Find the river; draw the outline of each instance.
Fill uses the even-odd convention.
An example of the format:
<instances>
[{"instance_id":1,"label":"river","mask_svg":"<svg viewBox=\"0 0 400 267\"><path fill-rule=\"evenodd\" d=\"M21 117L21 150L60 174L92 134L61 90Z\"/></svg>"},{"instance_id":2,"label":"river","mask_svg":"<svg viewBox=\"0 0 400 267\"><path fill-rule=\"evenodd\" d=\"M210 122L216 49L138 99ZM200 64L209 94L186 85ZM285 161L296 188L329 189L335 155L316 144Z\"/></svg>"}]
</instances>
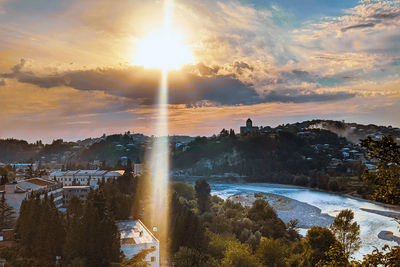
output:
<instances>
[{"instance_id":1,"label":"river","mask_svg":"<svg viewBox=\"0 0 400 267\"><path fill-rule=\"evenodd\" d=\"M377 214L362 209L373 210L379 212L393 212L400 215L398 209L390 208L364 200L334 194L301 187L272 184L211 184L212 194L217 195L224 199L234 196L240 195L244 196L249 194L258 193L267 193L279 195L311 205L320 209L323 214L327 214L333 217L337 215L340 210L346 209L350 209L354 212L355 220L360 224L360 228L362 244L361 249L352 256L357 259L362 259L362 255L371 253L375 247L380 248L387 243L390 247L398 244L396 242L383 240L377 237L381 231L390 231L399 236L399 225L395 220L390 217ZM300 234L305 234L308 229L300 229ZM302 203L294 202L300 204Z\"/></svg>"}]
</instances>

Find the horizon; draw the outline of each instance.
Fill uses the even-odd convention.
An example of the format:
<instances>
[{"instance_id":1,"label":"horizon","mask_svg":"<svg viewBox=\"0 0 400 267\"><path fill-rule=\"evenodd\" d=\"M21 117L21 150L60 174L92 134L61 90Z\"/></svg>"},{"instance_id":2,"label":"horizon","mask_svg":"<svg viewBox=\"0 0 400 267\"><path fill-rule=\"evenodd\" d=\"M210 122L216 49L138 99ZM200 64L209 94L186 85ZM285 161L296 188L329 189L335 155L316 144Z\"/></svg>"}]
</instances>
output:
<instances>
[{"instance_id":1,"label":"horizon","mask_svg":"<svg viewBox=\"0 0 400 267\"><path fill-rule=\"evenodd\" d=\"M119 132L104 133L91 136L85 136L80 138L74 139L66 139L62 137L56 137L52 139L30 139L18 138L14 136L6 137L1 137L0 135L0 140L12 139L28 141L26 142L30 143L34 143L41 140L43 144L50 144L56 140L61 139L65 142L74 142L83 141L87 139L92 139L101 138L104 134L107 136L123 134L130 132L130 134L142 134L147 137L160 137L153 134L149 134L142 132L132 131L132 129L127 129ZM282 123L277 123L273 125L260 124L256 122L250 117L253 122L254 126L270 127L275 128L282 125L291 124L302 123L308 121L318 120L327 121L335 121L342 122L349 124L356 124L366 126L370 125L374 125L380 127L391 127L399 129L399 126L390 125L386 125L371 123L360 123L352 121L339 120L331 119L324 119L320 118L308 119L297 121ZM176 136L189 137L195 138L196 137L211 137L214 135L218 135L222 129L233 129L237 135L240 131L240 127L245 125L246 120L243 120L242 124L235 128L224 127L218 128L220 129L215 128L215 131L207 134L192 134L168 133L170 137Z\"/></svg>"}]
</instances>

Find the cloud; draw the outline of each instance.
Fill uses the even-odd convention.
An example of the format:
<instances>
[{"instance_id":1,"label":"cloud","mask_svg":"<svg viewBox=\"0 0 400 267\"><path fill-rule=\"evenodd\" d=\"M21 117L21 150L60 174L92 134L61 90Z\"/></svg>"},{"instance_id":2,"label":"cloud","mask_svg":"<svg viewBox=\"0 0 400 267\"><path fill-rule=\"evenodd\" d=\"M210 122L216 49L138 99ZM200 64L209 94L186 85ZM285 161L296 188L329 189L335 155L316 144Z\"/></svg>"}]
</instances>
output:
<instances>
[{"instance_id":1,"label":"cloud","mask_svg":"<svg viewBox=\"0 0 400 267\"><path fill-rule=\"evenodd\" d=\"M296 103L322 101L335 101L350 98L355 95L342 92L332 94L318 93L307 90L275 90L260 95L252 85L241 81L233 73L224 75L216 74L214 70L201 64L198 67L201 73L207 72L207 76L202 76L186 71L171 71L169 77L169 85L170 89L169 104L185 104L189 106L203 105L205 103L219 105L249 105L273 102L292 102ZM159 71L146 69L134 66L123 68L108 68L88 70L76 70L50 74L36 74L31 71L22 71L26 60L21 60L19 64L15 65L10 73L2 73L0 77L9 79L13 78L20 82L35 85L41 88L68 87L83 91L102 91L110 95L128 98L136 101L137 104L148 105L154 104L158 89L160 75ZM239 74L244 69L252 71L252 67L243 62L234 63L234 68ZM293 74L297 76L303 76L308 74L294 69Z\"/></svg>"},{"instance_id":2,"label":"cloud","mask_svg":"<svg viewBox=\"0 0 400 267\"><path fill-rule=\"evenodd\" d=\"M352 29L363 28L370 28L375 26L377 24L370 22L372 23L367 23L354 25L348 26L341 29L342 32L345 32Z\"/></svg>"}]
</instances>

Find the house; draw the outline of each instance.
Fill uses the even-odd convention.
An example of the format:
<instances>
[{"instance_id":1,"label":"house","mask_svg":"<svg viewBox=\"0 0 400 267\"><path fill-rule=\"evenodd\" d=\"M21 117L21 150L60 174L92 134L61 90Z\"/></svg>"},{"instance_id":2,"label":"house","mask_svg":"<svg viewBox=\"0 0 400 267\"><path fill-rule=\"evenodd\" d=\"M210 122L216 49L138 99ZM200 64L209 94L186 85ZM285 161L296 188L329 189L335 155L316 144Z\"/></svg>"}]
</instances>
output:
<instances>
[{"instance_id":1,"label":"house","mask_svg":"<svg viewBox=\"0 0 400 267\"><path fill-rule=\"evenodd\" d=\"M131 259L135 255L145 249L153 248L155 250L148 254L145 260L152 267L159 267L160 265L159 246L159 242L149 229L139 220L130 220L128 221L121 221L117 224L121 235L120 239L121 245L121 249L124 253L127 258Z\"/></svg>"},{"instance_id":2,"label":"house","mask_svg":"<svg viewBox=\"0 0 400 267\"><path fill-rule=\"evenodd\" d=\"M79 185L89 185L93 188L96 188L101 181L107 181L115 179L123 175L124 171L122 170L113 171L99 170L84 170L62 171L58 170L50 173L49 177L54 180L66 186Z\"/></svg>"},{"instance_id":3,"label":"house","mask_svg":"<svg viewBox=\"0 0 400 267\"><path fill-rule=\"evenodd\" d=\"M254 126L252 125L252 121L249 117L246 122L246 126L244 126L240 127L240 135L242 136L250 134L259 133L259 128L258 126Z\"/></svg>"},{"instance_id":4,"label":"house","mask_svg":"<svg viewBox=\"0 0 400 267\"><path fill-rule=\"evenodd\" d=\"M56 182L40 178L33 178L31 179L16 181L10 184L5 184L5 198L8 205L15 211L18 217L20 207L24 199L28 197L34 193L39 194L42 199L46 195L53 198L53 201L56 207L58 208L62 207L63 201L62 189L62 185Z\"/></svg>"}]
</instances>

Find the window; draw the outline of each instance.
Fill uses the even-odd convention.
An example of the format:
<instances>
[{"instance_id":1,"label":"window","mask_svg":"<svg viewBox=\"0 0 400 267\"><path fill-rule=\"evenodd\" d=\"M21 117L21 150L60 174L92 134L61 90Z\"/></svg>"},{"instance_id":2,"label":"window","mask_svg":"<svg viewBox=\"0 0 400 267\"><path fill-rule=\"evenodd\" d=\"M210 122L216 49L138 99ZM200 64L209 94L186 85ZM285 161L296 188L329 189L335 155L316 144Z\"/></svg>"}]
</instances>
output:
<instances>
[{"instance_id":1,"label":"window","mask_svg":"<svg viewBox=\"0 0 400 267\"><path fill-rule=\"evenodd\" d=\"M154 262L155 261L155 257L153 257L155 256L151 257L151 262Z\"/></svg>"}]
</instances>

